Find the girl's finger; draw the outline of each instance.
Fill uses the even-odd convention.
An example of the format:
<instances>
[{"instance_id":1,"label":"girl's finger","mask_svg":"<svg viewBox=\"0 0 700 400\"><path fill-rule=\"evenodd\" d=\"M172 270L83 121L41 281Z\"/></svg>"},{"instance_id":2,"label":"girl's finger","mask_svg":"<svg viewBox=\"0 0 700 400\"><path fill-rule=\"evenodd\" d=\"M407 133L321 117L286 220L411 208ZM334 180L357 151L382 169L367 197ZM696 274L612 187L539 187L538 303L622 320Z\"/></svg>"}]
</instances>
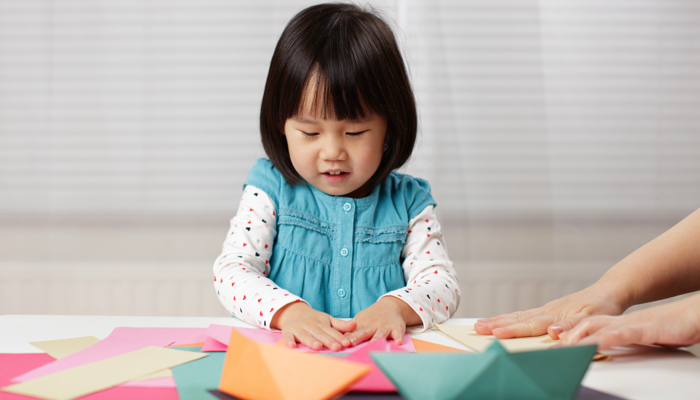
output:
<instances>
[{"instance_id":1,"label":"girl's finger","mask_svg":"<svg viewBox=\"0 0 700 400\"><path fill-rule=\"evenodd\" d=\"M373 335L372 340L377 339L383 338L387 338L391 335L392 331L391 329L386 327L382 327L382 328L376 330L375 334Z\"/></svg>"},{"instance_id":2,"label":"girl's finger","mask_svg":"<svg viewBox=\"0 0 700 400\"><path fill-rule=\"evenodd\" d=\"M298 342L306 346L315 350L321 350L324 344L320 341L312 334L308 330L303 329L295 334L295 336Z\"/></svg>"},{"instance_id":3,"label":"girl's finger","mask_svg":"<svg viewBox=\"0 0 700 400\"><path fill-rule=\"evenodd\" d=\"M365 327L356 330L348 335L347 337L351 344L353 346L357 345L372 338L375 332L375 329L371 327Z\"/></svg>"},{"instance_id":4,"label":"girl's finger","mask_svg":"<svg viewBox=\"0 0 700 400\"><path fill-rule=\"evenodd\" d=\"M397 328L393 330L392 329L390 336L395 342L399 346L403 344L403 339L404 333L402 329L401 328Z\"/></svg>"},{"instance_id":5,"label":"girl's finger","mask_svg":"<svg viewBox=\"0 0 700 400\"><path fill-rule=\"evenodd\" d=\"M330 318L331 327L340 332L344 333L353 331L357 328L357 324L355 320L351 320L347 321L331 317Z\"/></svg>"},{"instance_id":6,"label":"girl's finger","mask_svg":"<svg viewBox=\"0 0 700 400\"><path fill-rule=\"evenodd\" d=\"M349 339L340 332L332 327L324 327L323 330L326 334L330 336L343 347L350 347L351 343L350 343Z\"/></svg>"},{"instance_id":7,"label":"girl's finger","mask_svg":"<svg viewBox=\"0 0 700 400\"><path fill-rule=\"evenodd\" d=\"M283 342L285 346L291 349L296 348L296 341L295 337L292 333L288 332L283 332Z\"/></svg>"},{"instance_id":8,"label":"girl's finger","mask_svg":"<svg viewBox=\"0 0 700 400\"><path fill-rule=\"evenodd\" d=\"M333 351L338 351L342 349L342 345L337 341L321 327L314 327L310 329L310 333L324 346ZM313 348L316 350L320 350L320 348Z\"/></svg>"}]
</instances>

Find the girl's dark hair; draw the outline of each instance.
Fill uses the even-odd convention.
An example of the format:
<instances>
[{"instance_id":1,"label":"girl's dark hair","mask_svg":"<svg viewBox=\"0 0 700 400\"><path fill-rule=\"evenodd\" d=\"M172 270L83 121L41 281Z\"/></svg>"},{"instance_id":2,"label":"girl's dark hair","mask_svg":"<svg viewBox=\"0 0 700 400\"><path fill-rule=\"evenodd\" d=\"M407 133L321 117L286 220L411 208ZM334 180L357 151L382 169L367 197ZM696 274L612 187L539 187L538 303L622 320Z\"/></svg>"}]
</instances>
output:
<instances>
[{"instance_id":1,"label":"girl's dark hair","mask_svg":"<svg viewBox=\"0 0 700 400\"><path fill-rule=\"evenodd\" d=\"M293 185L304 181L293 168L283 131L286 120L297 116L303 109L307 90L318 90L313 98L323 103L318 109L314 103L310 110L321 110L320 118L349 119L360 119L373 112L387 119L387 129L383 155L380 165L368 183L370 188L387 177L391 171L402 166L410 158L416 138L417 117L414 97L399 48L390 27L381 18L352 4L333 3L316 5L306 8L290 20L278 42L271 61L261 107L260 126L263 146L271 162L281 171L287 182Z\"/></svg>"}]
</instances>

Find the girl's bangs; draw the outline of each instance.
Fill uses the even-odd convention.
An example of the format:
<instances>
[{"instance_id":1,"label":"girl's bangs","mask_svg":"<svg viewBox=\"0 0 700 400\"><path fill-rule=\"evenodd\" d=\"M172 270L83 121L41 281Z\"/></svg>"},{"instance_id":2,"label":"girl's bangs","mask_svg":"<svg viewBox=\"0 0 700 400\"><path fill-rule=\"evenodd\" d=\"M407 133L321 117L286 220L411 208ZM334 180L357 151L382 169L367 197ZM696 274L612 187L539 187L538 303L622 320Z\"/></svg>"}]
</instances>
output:
<instances>
[{"instance_id":1,"label":"girl's bangs","mask_svg":"<svg viewBox=\"0 0 700 400\"><path fill-rule=\"evenodd\" d=\"M361 120L377 111L363 99L367 98L362 95L360 86L356 85L357 77L349 68L334 69L330 70L315 66L309 73L300 93L298 104L292 117L296 117L303 114L315 119L332 120Z\"/></svg>"}]
</instances>

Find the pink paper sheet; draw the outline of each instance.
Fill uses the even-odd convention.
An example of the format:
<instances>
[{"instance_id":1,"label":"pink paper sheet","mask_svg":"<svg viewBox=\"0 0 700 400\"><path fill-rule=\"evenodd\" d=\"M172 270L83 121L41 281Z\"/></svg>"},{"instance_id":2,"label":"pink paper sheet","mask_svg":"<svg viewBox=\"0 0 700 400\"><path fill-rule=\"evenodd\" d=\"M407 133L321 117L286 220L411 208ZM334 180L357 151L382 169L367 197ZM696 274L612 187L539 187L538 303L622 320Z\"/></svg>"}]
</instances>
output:
<instances>
[{"instance_id":1,"label":"pink paper sheet","mask_svg":"<svg viewBox=\"0 0 700 400\"><path fill-rule=\"evenodd\" d=\"M206 338L205 343L201 349L202 352L224 352L227 350L228 346L210 337Z\"/></svg>"},{"instance_id":2,"label":"pink paper sheet","mask_svg":"<svg viewBox=\"0 0 700 400\"><path fill-rule=\"evenodd\" d=\"M353 361L365 364L371 367L371 371L352 385L350 391L375 392L396 392L395 386L386 376L371 358L369 352L402 352L406 351L399 346L395 345L393 341L388 341L385 339L378 339L367 343L367 345L343 358L349 361Z\"/></svg>"},{"instance_id":3,"label":"pink paper sheet","mask_svg":"<svg viewBox=\"0 0 700 400\"><path fill-rule=\"evenodd\" d=\"M12 383L12 378L18 375L30 371L54 361L53 358L44 353L28 353L26 354L0 354L0 387L6 386ZM120 400L124 399L135 400L179 400L176 388L155 388L115 387L103 391L97 392L81 398L81 400ZM0 400L27 400L33 398L29 397L0 391Z\"/></svg>"},{"instance_id":4,"label":"pink paper sheet","mask_svg":"<svg viewBox=\"0 0 700 400\"><path fill-rule=\"evenodd\" d=\"M207 330L208 339L213 339L221 345L213 344L207 346L207 341L201 351L226 351L230 340L231 332L234 327L228 326L217 325L211 324ZM282 340L282 332L273 332L262 329L254 328L243 328L235 327L236 330L248 338L259 343L271 344L275 344ZM402 351L415 352L415 348L407 332L403 339L403 343L401 346L391 345ZM352 353L357 351L368 345L371 342L365 342L356 346L340 350L344 353ZM314 352L316 351L304 345L298 344L297 350L307 352ZM334 352L324 347L320 352ZM220 350L213 350L215 348Z\"/></svg>"},{"instance_id":5,"label":"pink paper sheet","mask_svg":"<svg viewBox=\"0 0 700 400\"><path fill-rule=\"evenodd\" d=\"M206 335L206 328L143 328L119 327L114 329L108 337L87 348L13 378L12 382L22 382L33 379L52 373L105 359L151 346L163 347L174 344L182 344L204 342Z\"/></svg>"}]
</instances>

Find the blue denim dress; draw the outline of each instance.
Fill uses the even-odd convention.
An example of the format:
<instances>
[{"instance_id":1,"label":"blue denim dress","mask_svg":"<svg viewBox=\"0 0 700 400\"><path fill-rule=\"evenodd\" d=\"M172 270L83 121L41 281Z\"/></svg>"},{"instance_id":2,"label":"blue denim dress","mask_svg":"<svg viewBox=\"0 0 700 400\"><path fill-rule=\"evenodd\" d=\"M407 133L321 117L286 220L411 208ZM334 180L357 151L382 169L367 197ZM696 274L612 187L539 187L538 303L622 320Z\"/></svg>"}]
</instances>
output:
<instances>
[{"instance_id":1,"label":"blue denim dress","mask_svg":"<svg viewBox=\"0 0 700 400\"><path fill-rule=\"evenodd\" d=\"M339 318L350 318L374 303L384 294L405 286L401 255L407 234L409 221L429 205L436 205L427 182L421 179L394 172L374 188L369 196L359 199L331 196L307 184L290 186L268 159L259 159L250 171L244 184L258 187L271 198L277 211L277 235L271 256L269 277L279 286L304 299L315 309Z\"/></svg>"}]
</instances>

